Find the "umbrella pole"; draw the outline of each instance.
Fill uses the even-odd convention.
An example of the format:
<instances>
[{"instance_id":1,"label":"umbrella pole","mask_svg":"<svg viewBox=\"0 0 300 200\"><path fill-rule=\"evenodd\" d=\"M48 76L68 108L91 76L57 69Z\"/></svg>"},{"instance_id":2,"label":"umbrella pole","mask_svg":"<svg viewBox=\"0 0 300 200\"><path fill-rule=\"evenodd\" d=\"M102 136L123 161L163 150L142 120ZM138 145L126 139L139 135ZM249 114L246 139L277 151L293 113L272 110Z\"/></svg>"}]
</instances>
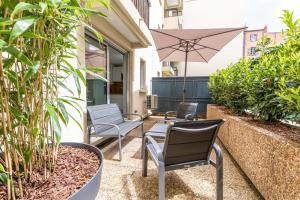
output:
<instances>
[{"instance_id":1,"label":"umbrella pole","mask_svg":"<svg viewBox=\"0 0 300 200\"><path fill-rule=\"evenodd\" d=\"M185 98L186 88L186 79L187 69L187 65L188 51L186 51L185 60L185 70L184 74L183 89L183 102L185 102Z\"/></svg>"}]
</instances>

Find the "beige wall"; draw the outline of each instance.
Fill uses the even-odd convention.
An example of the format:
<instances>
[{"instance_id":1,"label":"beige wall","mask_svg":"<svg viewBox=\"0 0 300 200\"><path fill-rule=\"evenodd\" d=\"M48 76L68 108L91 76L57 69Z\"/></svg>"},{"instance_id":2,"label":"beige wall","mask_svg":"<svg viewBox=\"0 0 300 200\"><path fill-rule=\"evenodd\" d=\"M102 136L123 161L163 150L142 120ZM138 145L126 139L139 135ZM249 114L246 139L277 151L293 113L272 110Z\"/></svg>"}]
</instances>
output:
<instances>
[{"instance_id":1,"label":"beige wall","mask_svg":"<svg viewBox=\"0 0 300 200\"><path fill-rule=\"evenodd\" d=\"M261 29L257 30L249 30L244 32L244 48L243 53L244 57L248 57L249 58L257 56L258 55L249 55L248 53L250 48L253 47L257 47L257 43L261 41L262 37L266 37L271 39L271 44L269 45L277 45L283 42L284 42L284 38L280 32L267 32L267 30L265 29ZM257 34L257 40L255 41L251 41L250 37L254 34Z\"/></svg>"}]
</instances>

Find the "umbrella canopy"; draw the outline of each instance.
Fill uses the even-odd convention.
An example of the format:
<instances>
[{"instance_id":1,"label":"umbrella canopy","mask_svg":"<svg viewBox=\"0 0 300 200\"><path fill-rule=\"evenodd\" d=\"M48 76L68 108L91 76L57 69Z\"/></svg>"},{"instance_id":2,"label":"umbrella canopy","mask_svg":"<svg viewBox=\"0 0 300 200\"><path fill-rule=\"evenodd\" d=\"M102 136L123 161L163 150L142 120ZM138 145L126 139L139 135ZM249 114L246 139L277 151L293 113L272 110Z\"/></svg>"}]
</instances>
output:
<instances>
[{"instance_id":1,"label":"umbrella canopy","mask_svg":"<svg viewBox=\"0 0 300 200\"><path fill-rule=\"evenodd\" d=\"M247 27L242 27L238 28L229 28L207 29L165 29L151 30L151 32L161 61L185 61L185 72L184 76L183 97L183 102L186 90L185 85L186 80L187 62L207 62L228 43L244 30Z\"/></svg>"}]
</instances>

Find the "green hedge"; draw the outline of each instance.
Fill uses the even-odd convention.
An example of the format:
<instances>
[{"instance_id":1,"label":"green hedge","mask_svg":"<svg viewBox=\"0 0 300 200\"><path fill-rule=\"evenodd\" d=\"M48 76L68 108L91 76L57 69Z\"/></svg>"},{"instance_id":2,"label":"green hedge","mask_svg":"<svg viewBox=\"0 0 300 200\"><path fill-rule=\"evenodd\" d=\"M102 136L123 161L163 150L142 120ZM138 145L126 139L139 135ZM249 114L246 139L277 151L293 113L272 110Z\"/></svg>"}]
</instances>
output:
<instances>
[{"instance_id":1,"label":"green hedge","mask_svg":"<svg viewBox=\"0 0 300 200\"><path fill-rule=\"evenodd\" d=\"M227 106L235 112L241 114L248 110L257 118L268 121L273 121L281 119L287 119L297 121L300 119L300 29L299 31L300 24L299 20L293 21L293 13L284 10L282 20L288 28L285 32L285 41L283 44L271 47L267 43L265 38L260 42L259 53L259 57L252 59L241 59L236 63L231 65L224 69L218 71L211 76L209 82L209 88L214 102L218 104Z\"/></svg>"}]
</instances>

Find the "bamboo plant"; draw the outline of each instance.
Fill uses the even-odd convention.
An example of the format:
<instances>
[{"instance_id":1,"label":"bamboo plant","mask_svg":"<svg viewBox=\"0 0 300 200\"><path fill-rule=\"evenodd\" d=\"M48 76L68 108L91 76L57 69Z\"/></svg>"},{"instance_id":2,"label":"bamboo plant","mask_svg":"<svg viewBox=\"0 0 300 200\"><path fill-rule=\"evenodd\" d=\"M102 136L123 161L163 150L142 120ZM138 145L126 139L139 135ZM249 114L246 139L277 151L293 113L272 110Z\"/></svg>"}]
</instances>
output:
<instances>
[{"instance_id":1,"label":"bamboo plant","mask_svg":"<svg viewBox=\"0 0 300 200\"><path fill-rule=\"evenodd\" d=\"M106 0L99 0L95 2L91 0L84 1L74 0L30 0L26 1L10 0L0 0L0 105L0 182L7 185L7 193L8 199L22 198L24 193L22 185L26 182L34 182L38 178L47 179L55 167L61 136L61 124L67 125L70 120L75 120L66 107L72 107L80 112L80 106L78 102L81 91L81 84L85 82L84 70L97 74L97 67L75 68L70 61L76 59L77 28L83 25L88 27L87 20L88 16L92 14L104 16L101 12L92 9L93 3L99 3L106 9L110 7ZM65 82L71 78L75 81L77 92L72 91ZM60 90L66 90L62 93L70 95L58 95ZM95 32L101 41L101 36Z\"/></svg>"}]
</instances>

